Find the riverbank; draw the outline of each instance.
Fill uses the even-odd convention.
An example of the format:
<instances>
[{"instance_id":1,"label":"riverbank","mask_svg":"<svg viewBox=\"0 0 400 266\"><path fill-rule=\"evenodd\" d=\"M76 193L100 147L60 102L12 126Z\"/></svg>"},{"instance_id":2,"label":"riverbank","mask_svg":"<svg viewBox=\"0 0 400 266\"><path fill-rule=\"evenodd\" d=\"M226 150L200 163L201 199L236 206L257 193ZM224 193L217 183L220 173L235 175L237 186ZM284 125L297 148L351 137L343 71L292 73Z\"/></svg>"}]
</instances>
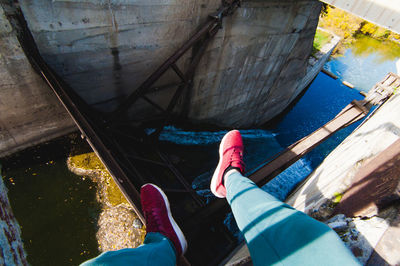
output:
<instances>
[{"instance_id":1,"label":"riverbank","mask_svg":"<svg viewBox=\"0 0 400 266\"><path fill-rule=\"evenodd\" d=\"M103 164L94 152L70 155L67 161L68 169L72 172L84 178L89 178L97 184L96 200L101 204L101 212L99 216L97 224L98 228L96 235L99 251L102 252L127 248L135 248L143 242L145 235L145 228L136 214L133 208L128 202Z\"/></svg>"},{"instance_id":2,"label":"riverbank","mask_svg":"<svg viewBox=\"0 0 400 266\"><path fill-rule=\"evenodd\" d=\"M397 34L391 31L373 24L338 8L327 5L325 5L321 14L318 27L326 29L341 37L341 41L332 55L337 56L343 55L345 50L356 43L358 39L362 38L364 36L370 37L376 40L376 44L373 44L372 47L377 46L381 46L386 47L388 51L387 54L399 57L400 53L400 34ZM371 45L371 44L363 46L363 49L368 49Z\"/></svg>"}]
</instances>

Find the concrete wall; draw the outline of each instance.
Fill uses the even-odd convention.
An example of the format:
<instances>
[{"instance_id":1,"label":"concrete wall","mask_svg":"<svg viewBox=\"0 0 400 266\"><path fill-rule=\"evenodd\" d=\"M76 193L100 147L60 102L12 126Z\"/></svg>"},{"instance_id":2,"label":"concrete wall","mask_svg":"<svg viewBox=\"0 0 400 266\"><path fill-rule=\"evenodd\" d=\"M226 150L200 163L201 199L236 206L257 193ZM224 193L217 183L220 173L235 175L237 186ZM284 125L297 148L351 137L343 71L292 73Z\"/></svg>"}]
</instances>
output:
<instances>
[{"instance_id":1,"label":"concrete wall","mask_svg":"<svg viewBox=\"0 0 400 266\"><path fill-rule=\"evenodd\" d=\"M41 53L49 64L90 104L102 103L95 106L102 110L109 111L116 107L120 99L101 103L110 99L129 94L176 49L188 39L208 16L218 8L221 2L214 0L197 1L193 0L119 1L59 1L39 0L35 1L21 0L21 7ZM289 103L298 90L297 85L306 73L307 58L310 53L320 10L320 2L313 0L296 1L292 0L279 1L275 0L263 1L253 0L243 2L242 7L224 21L223 29L219 32L205 54L197 71L189 108L189 117L196 121L213 123L218 125L247 127L265 122L281 112ZM173 90L159 94L155 101L165 106ZM171 70L158 84L164 84L178 79ZM183 69L187 64L190 53L179 63Z\"/></svg>"},{"instance_id":2,"label":"concrete wall","mask_svg":"<svg viewBox=\"0 0 400 266\"><path fill-rule=\"evenodd\" d=\"M2 8L0 8L0 158L22 149L56 137L62 135L75 129L73 122L50 89L32 69L19 44L14 31L5 16Z\"/></svg>"},{"instance_id":3,"label":"concrete wall","mask_svg":"<svg viewBox=\"0 0 400 266\"><path fill-rule=\"evenodd\" d=\"M398 198L398 186L396 198L396 190L388 184L390 179L398 177L394 182L399 182L399 174L392 165L395 158L390 158L390 151L385 150L400 139L400 94L395 94L363 124L351 134L337 147L328 155L322 163L295 192L288 197L287 203L313 217L324 220L330 217L334 211L332 201L338 200L337 195L344 195L340 204L347 204L358 211L346 218L351 229L338 229L345 243L353 252L362 265L399 265L400 257L397 252L392 252L397 248L400 237L399 225L397 221L399 213L398 202L393 199ZM383 199L383 195L389 195L392 193L393 200L385 202L384 206L375 207L378 201ZM358 179L365 171L374 172L375 178L370 175L362 180ZM363 195L363 200L355 198L354 188L358 189L358 196ZM352 185L353 187L351 195L345 194L351 191ZM390 161L383 162L379 157ZM368 263L371 254L375 254ZM368 197L374 197L373 201ZM372 168L370 164L375 164Z\"/></svg>"},{"instance_id":4,"label":"concrete wall","mask_svg":"<svg viewBox=\"0 0 400 266\"><path fill-rule=\"evenodd\" d=\"M20 6L42 56L88 103L103 111L110 111L120 103L122 98L130 93L153 71L195 32L208 15L219 7L220 0L156 0L152 1L136 0L73 1L69 0L19 0ZM316 0L272 0L266 1L252 0L243 2L242 7L224 21L223 29L217 34L200 63L191 93L188 116L195 121L213 123L222 126L247 127L264 123L285 109L303 88L303 78L307 71L307 62L311 49L321 4ZM72 122L51 92L31 69L10 27L2 26L1 42L2 68L0 119L1 132L0 156L67 132L73 128ZM173 92L167 90L156 95L156 101L165 106ZM158 85L177 81L176 73L166 72ZM178 63L183 70L191 56L190 52ZM7 20L2 15L0 22L7 26ZM140 110L144 104L140 105L133 112Z\"/></svg>"},{"instance_id":5,"label":"concrete wall","mask_svg":"<svg viewBox=\"0 0 400 266\"><path fill-rule=\"evenodd\" d=\"M316 1L244 1L242 7L231 17L226 20L224 27L218 35L202 61L199 69L196 74L189 116L193 119L209 122L226 126L247 127L264 123L271 119L285 109L295 97L305 86L298 88L307 70L307 61L310 54L320 11L320 3Z\"/></svg>"}]
</instances>

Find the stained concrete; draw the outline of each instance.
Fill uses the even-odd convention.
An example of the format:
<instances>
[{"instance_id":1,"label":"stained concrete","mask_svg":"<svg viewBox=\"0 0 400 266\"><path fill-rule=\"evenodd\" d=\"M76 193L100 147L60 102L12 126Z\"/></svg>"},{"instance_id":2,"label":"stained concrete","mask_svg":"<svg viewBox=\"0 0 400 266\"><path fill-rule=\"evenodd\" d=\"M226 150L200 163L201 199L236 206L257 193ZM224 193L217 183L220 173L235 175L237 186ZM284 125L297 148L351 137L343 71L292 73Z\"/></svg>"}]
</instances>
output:
<instances>
[{"instance_id":1,"label":"stained concrete","mask_svg":"<svg viewBox=\"0 0 400 266\"><path fill-rule=\"evenodd\" d=\"M305 86L299 86L307 72L307 60L310 54L320 9L319 3L312 1L246 1L240 9L231 17L226 20L225 27L217 36L212 46L205 56L199 69L196 74L189 115L192 119L221 124L225 126L248 127L265 123L284 110Z\"/></svg>"},{"instance_id":2,"label":"stained concrete","mask_svg":"<svg viewBox=\"0 0 400 266\"><path fill-rule=\"evenodd\" d=\"M153 1L131 0L96 1L42 0L32 1L20 0L19 4L41 54L51 67L85 100L99 110L107 112L111 111L153 71L194 33L199 26L221 5L219 0L157 0ZM307 74L308 62L321 5L317 0L271 0L267 1L251 0L243 2L242 6L232 16L225 19L222 28L210 44L195 75L194 84L186 102L182 101L176 111L185 110L185 115L195 122L208 123L231 127L248 127L264 123L283 111L314 77ZM2 58L18 57L17 61L3 60L1 92L1 156L71 130L72 122L55 98L31 69L13 33L2 30ZM174 91L167 90L156 94L154 100L165 107ZM166 84L177 81L176 74L169 70L156 85ZM136 107L131 109L131 113L148 112L146 102L139 103ZM191 57L190 50L177 64L184 70ZM0 22L6 25L7 21L3 16Z\"/></svg>"},{"instance_id":3,"label":"stained concrete","mask_svg":"<svg viewBox=\"0 0 400 266\"><path fill-rule=\"evenodd\" d=\"M5 16L2 8L0 8L0 158L22 149L59 136L75 130L74 123L67 113L58 101L54 94L33 70L23 52L12 28Z\"/></svg>"},{"instance_id":4,"label":"stained concrete","mask_svg":"<svg viewBox=\"0 0 400 266\"><path fill-rule=\"evenodd\" d=\"M90 104L103 103L95 105L105 112L117 107L119 97L130 93L176 49L185 42L206 19L208 15L219 7L221 1L209 0L184 0L130 1L54 1L42 0L34 1L20 0L21 7L41 53L50 65ZM195 121L212 123L222 126L232 126L247 127L265 122L281 112L304 87L297 87L306 73L308 57L310 53L320 10L320 3L314 0L300 1L289 0L283 1L252 1L243 1L242 6L232 16L225 19L222 28L209 46L198 68L191 93L188 116ZM169 83L177 80L176 74L168 71L159 84ZM164 106L172 92L166 92L155 100ZM190 58L190 52L178 64L184 69ZM113 102L101 103L115 97Z\"/></svg>"}]
</instances>

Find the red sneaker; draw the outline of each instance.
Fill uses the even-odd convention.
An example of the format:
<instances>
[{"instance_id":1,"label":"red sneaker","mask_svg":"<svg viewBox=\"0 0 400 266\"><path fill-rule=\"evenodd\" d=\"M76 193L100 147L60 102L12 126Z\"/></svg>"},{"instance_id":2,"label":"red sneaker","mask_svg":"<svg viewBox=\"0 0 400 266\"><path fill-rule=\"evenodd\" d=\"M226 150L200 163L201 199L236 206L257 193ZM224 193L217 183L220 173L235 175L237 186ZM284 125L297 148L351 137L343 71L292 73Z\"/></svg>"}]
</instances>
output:
<instances>
[{"instance_id":1,"label":"red sneaker","mask_svg":"<svg viewBox=\"0 0 400 266\"><path fill-rule=\"evenodd\" d=\"M185 252L187 247L187 242L181 230L173 218L170 210L170 206L167 197L163 191L157 186L153 184L146 184L141 187L141 198L142 210L144 214L146 222L146 232L156 232L160 233L168 238L173 244L175 248L177 254L177 258Z\"/></svg>"},{"instance_id":2,"label":"red sneaker","mask_svg":"<svg viewBox=\"0 0 400 266\"><path fill-rule=\"evenodd\" d=\"M243 174L244 172L243 152L244 148L242 138L240 132L237 130L232 130L225 135L222 140L220 144L219 151L219 162L217 167L212 177L210 186L212 193L216 196L220 198L226 198L226 189L224 185L223 180L224 175L228 170L232 169L236 169Z\"/></svg>"}]
</instances>

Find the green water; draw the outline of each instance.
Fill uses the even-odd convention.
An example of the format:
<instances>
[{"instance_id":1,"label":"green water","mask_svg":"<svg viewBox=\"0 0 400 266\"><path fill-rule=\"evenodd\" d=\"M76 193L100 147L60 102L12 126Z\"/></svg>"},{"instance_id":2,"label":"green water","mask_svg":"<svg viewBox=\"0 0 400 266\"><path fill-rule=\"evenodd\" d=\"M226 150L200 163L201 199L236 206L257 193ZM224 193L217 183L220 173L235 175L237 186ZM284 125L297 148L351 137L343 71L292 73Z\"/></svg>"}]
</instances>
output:
<instances>
[{"instance_id":1,"label":"green water","mask_svg":"<svg viewBox=\"0 0 400 266\"><path fill-rule=\"evenodd\" d=\"M24 246L28 256L28 260L31 265L76 265L98 254L97 241L95 236L97 229L97 221L100 209L96 199L96 186L89 178L84 179L71 173L65 165L69 150L69 138L36 147L16 156L2 160L4 181L9 191L8 195L15 215L21 227Z\"/></svg>"},{"instance_id":2,"label":"green water","mask_svg":"<svg viewBox=\"0 0 400 266\"><path fill-rule=\"evenodd\" d=\"M400 44L392 41L383 41L379 40L363 35L357 35L355 40L352 44L351 48L354 55L358 57L367 57L373 54L378 54L376 63L382 63L388 61L399 60L400 56Z\"/></svg>"}]
</instances>

